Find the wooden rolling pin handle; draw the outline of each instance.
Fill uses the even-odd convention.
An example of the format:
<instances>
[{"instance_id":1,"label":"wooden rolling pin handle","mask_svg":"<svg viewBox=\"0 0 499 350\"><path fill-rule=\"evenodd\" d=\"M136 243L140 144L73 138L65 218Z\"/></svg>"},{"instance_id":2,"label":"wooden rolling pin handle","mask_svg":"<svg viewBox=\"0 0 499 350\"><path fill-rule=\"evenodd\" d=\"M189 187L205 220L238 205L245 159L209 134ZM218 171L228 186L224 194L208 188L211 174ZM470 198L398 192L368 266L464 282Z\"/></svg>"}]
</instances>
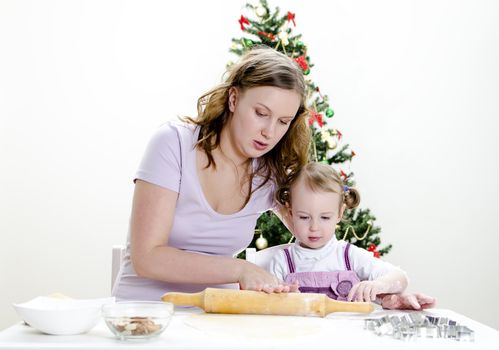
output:
<instances>
[{"instance_id":1,"label":"wooden rolling pin handle","mask_svg":"<svg viewBox=\"0 0 499 350\"><path fill-rule=\"evenodd\" d=\"M327 314L334 312L349 312L366 313L370 313L374 311L374 307L372 303L364 302L352 302L338 301L328 298L326 300L326 305L325 310Z\"/></svg>"},{"instance_id":2,"label":"wooden rolling pin handle","mask_svg":"<svg viewBox=\"0 0 499 350\"><path fill-rule=\"evenodd\" d=\"M196 306L204 310L204 295L205 291L195 293L188 293L172 292L164 294L161 298L163 302L170 302L175 305L190 306Z\"/></svg>"}]
</instances>

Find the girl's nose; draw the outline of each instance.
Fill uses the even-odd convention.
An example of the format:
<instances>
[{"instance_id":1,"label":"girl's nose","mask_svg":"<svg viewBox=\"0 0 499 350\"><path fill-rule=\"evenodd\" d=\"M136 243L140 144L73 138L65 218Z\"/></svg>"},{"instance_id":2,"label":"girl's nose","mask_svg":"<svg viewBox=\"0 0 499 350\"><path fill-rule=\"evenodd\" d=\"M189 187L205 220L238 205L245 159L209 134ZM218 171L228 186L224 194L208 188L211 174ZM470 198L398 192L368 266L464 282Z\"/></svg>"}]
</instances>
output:
<instances>
[{"instance_id":1,"label":"girl's nose","mask_svg":"<svg viewBox=\"0 0 499 350\"><path fill-rule=\"evenodd\" d=\"M318 229L318 225L315 219L314 221L312 218L310 225L310 229L311 231L315 231Z\"/></svg>"}]
</instances>

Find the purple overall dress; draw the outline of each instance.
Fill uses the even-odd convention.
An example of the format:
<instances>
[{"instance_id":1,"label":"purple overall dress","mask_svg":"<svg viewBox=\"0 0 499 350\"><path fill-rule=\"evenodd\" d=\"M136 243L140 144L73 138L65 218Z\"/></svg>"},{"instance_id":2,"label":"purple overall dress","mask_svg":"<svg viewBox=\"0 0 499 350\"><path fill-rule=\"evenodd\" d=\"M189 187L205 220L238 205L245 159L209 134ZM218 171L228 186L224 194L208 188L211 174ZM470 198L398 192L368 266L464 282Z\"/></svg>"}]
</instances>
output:
<instances>
[{"instance_id":1,"label":"purple overall dress","mask_svg":"<svg viewBox=\"0 0 499 350\"><path fill-rule=\"evenodd\" d=\"M346 301L348 294L353 286L354 285L360 282L360 280L355 272L351 268L350 262L348 256L348 252L350 247L350 243L348 243L345 248L344 255L345 265L347 269L346 271L331 271L309 272L295 272L295 265L289 250L285 247L284 252L287 260L289 272L285 279L285 283L291 284L298 281L300 293L322 293L335 300Z\"/></svg>"}]
</instances>

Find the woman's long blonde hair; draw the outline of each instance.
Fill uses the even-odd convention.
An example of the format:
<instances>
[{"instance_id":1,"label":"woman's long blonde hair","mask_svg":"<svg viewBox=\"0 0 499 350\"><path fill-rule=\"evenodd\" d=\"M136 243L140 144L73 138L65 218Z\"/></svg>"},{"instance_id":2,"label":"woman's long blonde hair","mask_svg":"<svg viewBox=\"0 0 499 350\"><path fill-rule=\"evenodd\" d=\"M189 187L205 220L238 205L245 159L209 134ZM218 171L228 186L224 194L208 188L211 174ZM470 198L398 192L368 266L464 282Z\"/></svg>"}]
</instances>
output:
<instances>
[{"instance_id":1,"label":"woman's long blonde hair","mask_svg":"<svg viewBox=\"0 0 499 350\"><path fill-rule=\"evenodd\" d=\"M256 189L249 191L243 207L248 202L252 193L264 185L271 179L276 182L277 188L284 186L308 162L311 134L306 119L308 112L305 106L306 95L305 90L306 86L301 68L290 58L269 47L260 46L251 50L241 57L240 61L232 65L227 71L225 81L220 84L200 97L197 104L198 114L197 118L184 117L183 119L200 127L198 140L196 146L207 154L208 162L207 167L216 166L212 153L220 144L220 136L223 129L227 124L232 115L229 109L229 90L234 86L243 92L247 89L263 86L272 86L284 89L296 91L301 97L300 106L295 117L291 122L288 130L275 147L260 158L256 170L249 175L250 186L255 175L262 176L263 180Z\"/></svg>"}]
</instances>

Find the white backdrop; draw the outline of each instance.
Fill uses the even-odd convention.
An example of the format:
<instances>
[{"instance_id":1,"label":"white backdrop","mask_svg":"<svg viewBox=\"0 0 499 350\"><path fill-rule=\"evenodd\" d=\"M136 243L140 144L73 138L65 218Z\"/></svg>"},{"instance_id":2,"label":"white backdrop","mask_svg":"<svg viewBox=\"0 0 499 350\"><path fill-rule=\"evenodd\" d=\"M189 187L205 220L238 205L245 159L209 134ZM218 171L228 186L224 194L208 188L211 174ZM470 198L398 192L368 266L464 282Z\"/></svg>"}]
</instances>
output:
<instances>
[{"instance_id":1,"label":"white backdrop","mask_svg":"<svg viewBox=\"0 0 499 350\"><path fill-rule=\"evenodd\" d=\"M111 245L125 242L133 186L131 180L149 137L162 122L178 115L194 115L197 97L220 80L226 63L235 57L228 53L232 38L242 34L237 23L245 1L5 1L0 1L0 181L0 330L18 320L10 304L54 292L82 298L106 296L110 290ZM295 12L297 25L314 64L311 77L331 99L336 114L332 121L358 155L351 165L363 198L362 206L371 208L382 228L382 242L395 246L386 259L404 268L411 278L412 288L438 297L440 308L449 308L499 329L498 276L498 198L499 36L499 2L489 1L278 1L269 4Z\"/></svg>"}]
</instances>

